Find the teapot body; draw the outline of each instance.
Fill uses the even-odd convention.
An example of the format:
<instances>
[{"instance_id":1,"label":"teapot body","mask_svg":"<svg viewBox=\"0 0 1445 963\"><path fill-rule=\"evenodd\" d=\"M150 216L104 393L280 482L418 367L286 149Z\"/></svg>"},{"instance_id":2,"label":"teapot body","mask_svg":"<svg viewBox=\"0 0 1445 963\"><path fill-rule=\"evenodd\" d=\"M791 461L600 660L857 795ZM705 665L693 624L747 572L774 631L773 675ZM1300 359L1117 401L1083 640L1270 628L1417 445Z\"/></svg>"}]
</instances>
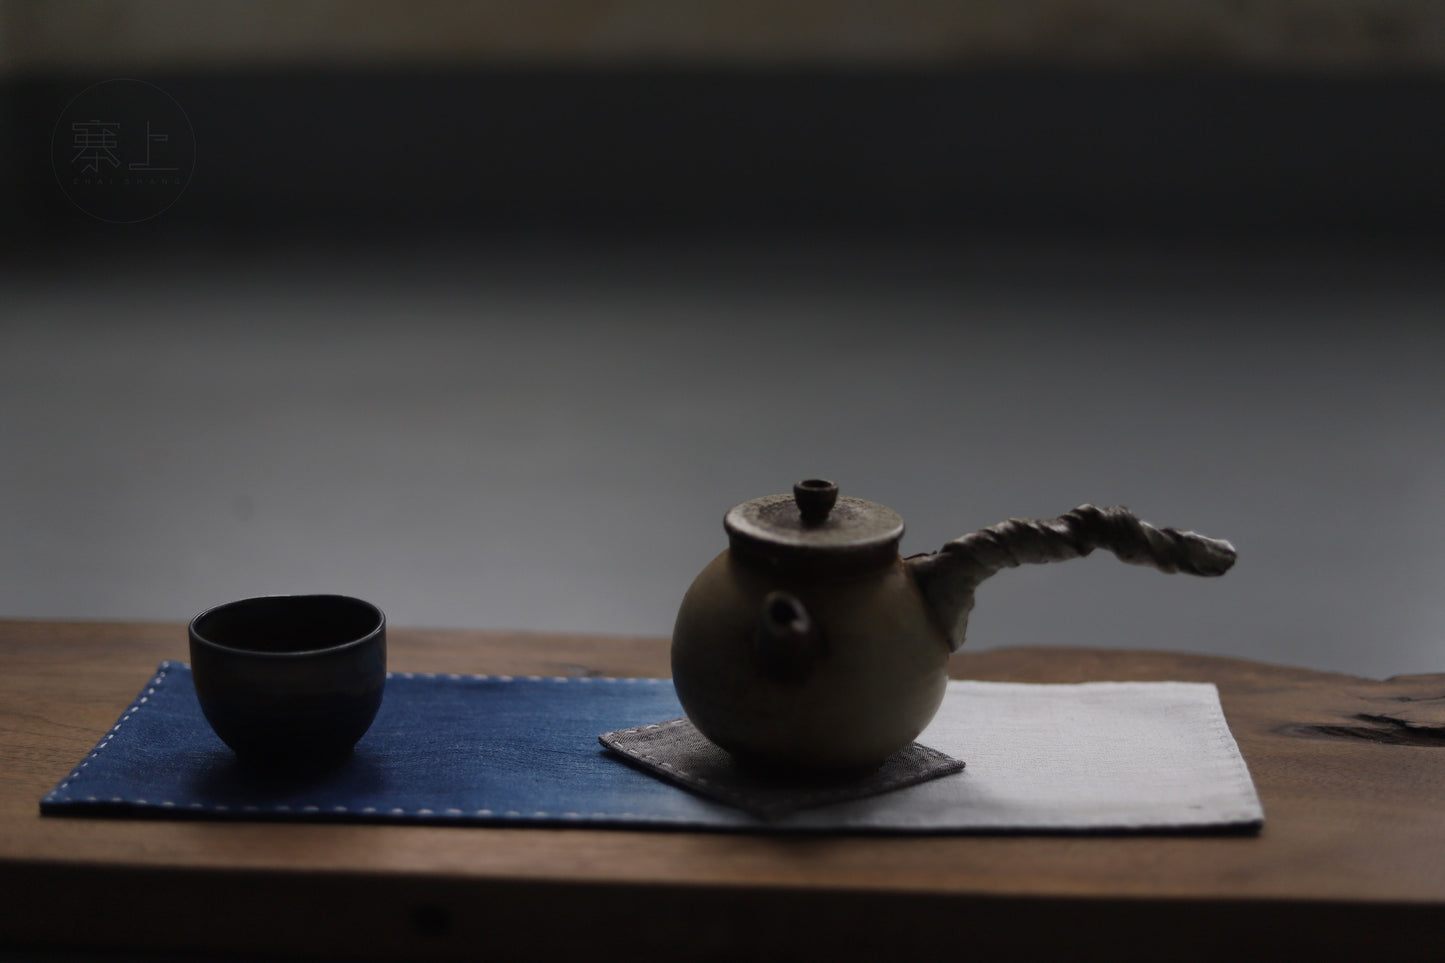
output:
<instances>
[{"instance_id":1,"label":"teapot body","mask_svg":"<svg viewBox=\"0 0 1445 963\"><path fill-rule=\"evenodd\" d=\"M902 559L862 572L829 577L757 566L730 549L721 553L695 579L681 603L672 639L672 670L677 694L689 718L706 737L747 765L790 771L865 771L912 742L933 718L945 694L951 646ZM779 644L760 623L774 597L796 600L810 625L796 653L784 653L785 672L768 646Z\"/></svg>"}]
</instances>

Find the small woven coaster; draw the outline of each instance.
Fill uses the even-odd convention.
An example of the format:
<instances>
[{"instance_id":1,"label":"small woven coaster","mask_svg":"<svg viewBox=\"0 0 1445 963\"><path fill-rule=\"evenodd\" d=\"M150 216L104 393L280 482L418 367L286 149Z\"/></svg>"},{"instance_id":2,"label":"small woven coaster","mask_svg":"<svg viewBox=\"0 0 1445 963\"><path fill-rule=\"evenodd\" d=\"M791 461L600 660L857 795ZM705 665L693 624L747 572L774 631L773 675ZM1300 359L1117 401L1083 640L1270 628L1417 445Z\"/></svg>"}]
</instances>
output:
<instances>
[{"instance_id":1,"label":"small woven coaster","mask_svg":"<svg viewBox=\"0 0 1445 963\"><path fill-rule=\"evenodd\" d=\"M736 807L764 819L776 818L806 808L874 796L962 771L965 763L916 742L893 754L877 770L862 776L784 780L740 767L734 758L704 737L689 720L684 718L614 731L599 736L599 741L625 761L653 775L698 794Z\"/></svg>"}]
</instances>

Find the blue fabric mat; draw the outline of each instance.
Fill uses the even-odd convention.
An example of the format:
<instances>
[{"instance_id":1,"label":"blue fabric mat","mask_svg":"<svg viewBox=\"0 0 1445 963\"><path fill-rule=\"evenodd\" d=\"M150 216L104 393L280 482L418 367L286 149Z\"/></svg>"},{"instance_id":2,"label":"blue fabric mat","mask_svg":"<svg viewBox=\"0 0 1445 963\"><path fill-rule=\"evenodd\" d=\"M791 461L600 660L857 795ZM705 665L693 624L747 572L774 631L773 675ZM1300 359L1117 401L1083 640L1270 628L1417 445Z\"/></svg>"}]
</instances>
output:
<instances>
[{"instance_id":1,"label":"blue fabric mat","mask_svg":"<svg viewBox=\"0 0 1445 963\"><path fill-rule=\"evenodd\" d=\"M602 732L681 716L682 711L668 679L513 678L399 673L390 675L379 715L346 764L329 772L307 776L259 776L243 767L204 721L186 664L168 661L91 753L41 803L42 813L260 819L600 825L757 828L758 818L678 789L613 758L597 741Z\"/></svg>"}]
</instances>

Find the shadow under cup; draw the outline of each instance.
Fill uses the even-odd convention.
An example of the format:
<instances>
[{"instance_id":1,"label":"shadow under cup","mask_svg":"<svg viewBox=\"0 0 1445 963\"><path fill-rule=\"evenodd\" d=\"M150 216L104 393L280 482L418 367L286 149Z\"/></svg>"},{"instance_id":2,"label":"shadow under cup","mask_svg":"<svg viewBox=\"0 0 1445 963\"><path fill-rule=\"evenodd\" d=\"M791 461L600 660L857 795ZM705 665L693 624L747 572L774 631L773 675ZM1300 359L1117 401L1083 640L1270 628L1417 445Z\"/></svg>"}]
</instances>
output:
<instances>
[{"instance_id":1,"label":"shadow under cup","mask_svg":"<svg viewBox=\"0 0 1445 963\"><path fill-rule=\"evenodd\" d=\"M203 714L217 734L244 761L268 765L309 766L343 761L370 726L380 706L386 679L385 615L376 606L361 600L339 595L265 596L232 602L202 612L189 623L189 638L193 680Z\"/></svg>"}]
</instances>

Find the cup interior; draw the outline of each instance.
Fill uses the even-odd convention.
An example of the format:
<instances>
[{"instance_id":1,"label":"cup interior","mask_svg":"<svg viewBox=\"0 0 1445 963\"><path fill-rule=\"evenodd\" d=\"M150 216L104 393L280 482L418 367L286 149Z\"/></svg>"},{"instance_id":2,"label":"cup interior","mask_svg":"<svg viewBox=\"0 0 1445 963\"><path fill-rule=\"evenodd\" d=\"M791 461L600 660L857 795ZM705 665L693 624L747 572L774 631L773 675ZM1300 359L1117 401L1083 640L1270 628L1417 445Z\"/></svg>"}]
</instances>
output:
<instances>
[{"instance_id":1,"label":"cup interior","mask_svg":"<svg viewBox=\"0 0 1445 963\"><path fill-rule=\"evenodd\" d=\"M193 621L193 632L202 641L233 650L277 654L303 653L340 647L368 637L381 627L384 618L378 608L359 599L333 595L254 597L220 606L201 614Z\"/></svg>"}]
</instances>

